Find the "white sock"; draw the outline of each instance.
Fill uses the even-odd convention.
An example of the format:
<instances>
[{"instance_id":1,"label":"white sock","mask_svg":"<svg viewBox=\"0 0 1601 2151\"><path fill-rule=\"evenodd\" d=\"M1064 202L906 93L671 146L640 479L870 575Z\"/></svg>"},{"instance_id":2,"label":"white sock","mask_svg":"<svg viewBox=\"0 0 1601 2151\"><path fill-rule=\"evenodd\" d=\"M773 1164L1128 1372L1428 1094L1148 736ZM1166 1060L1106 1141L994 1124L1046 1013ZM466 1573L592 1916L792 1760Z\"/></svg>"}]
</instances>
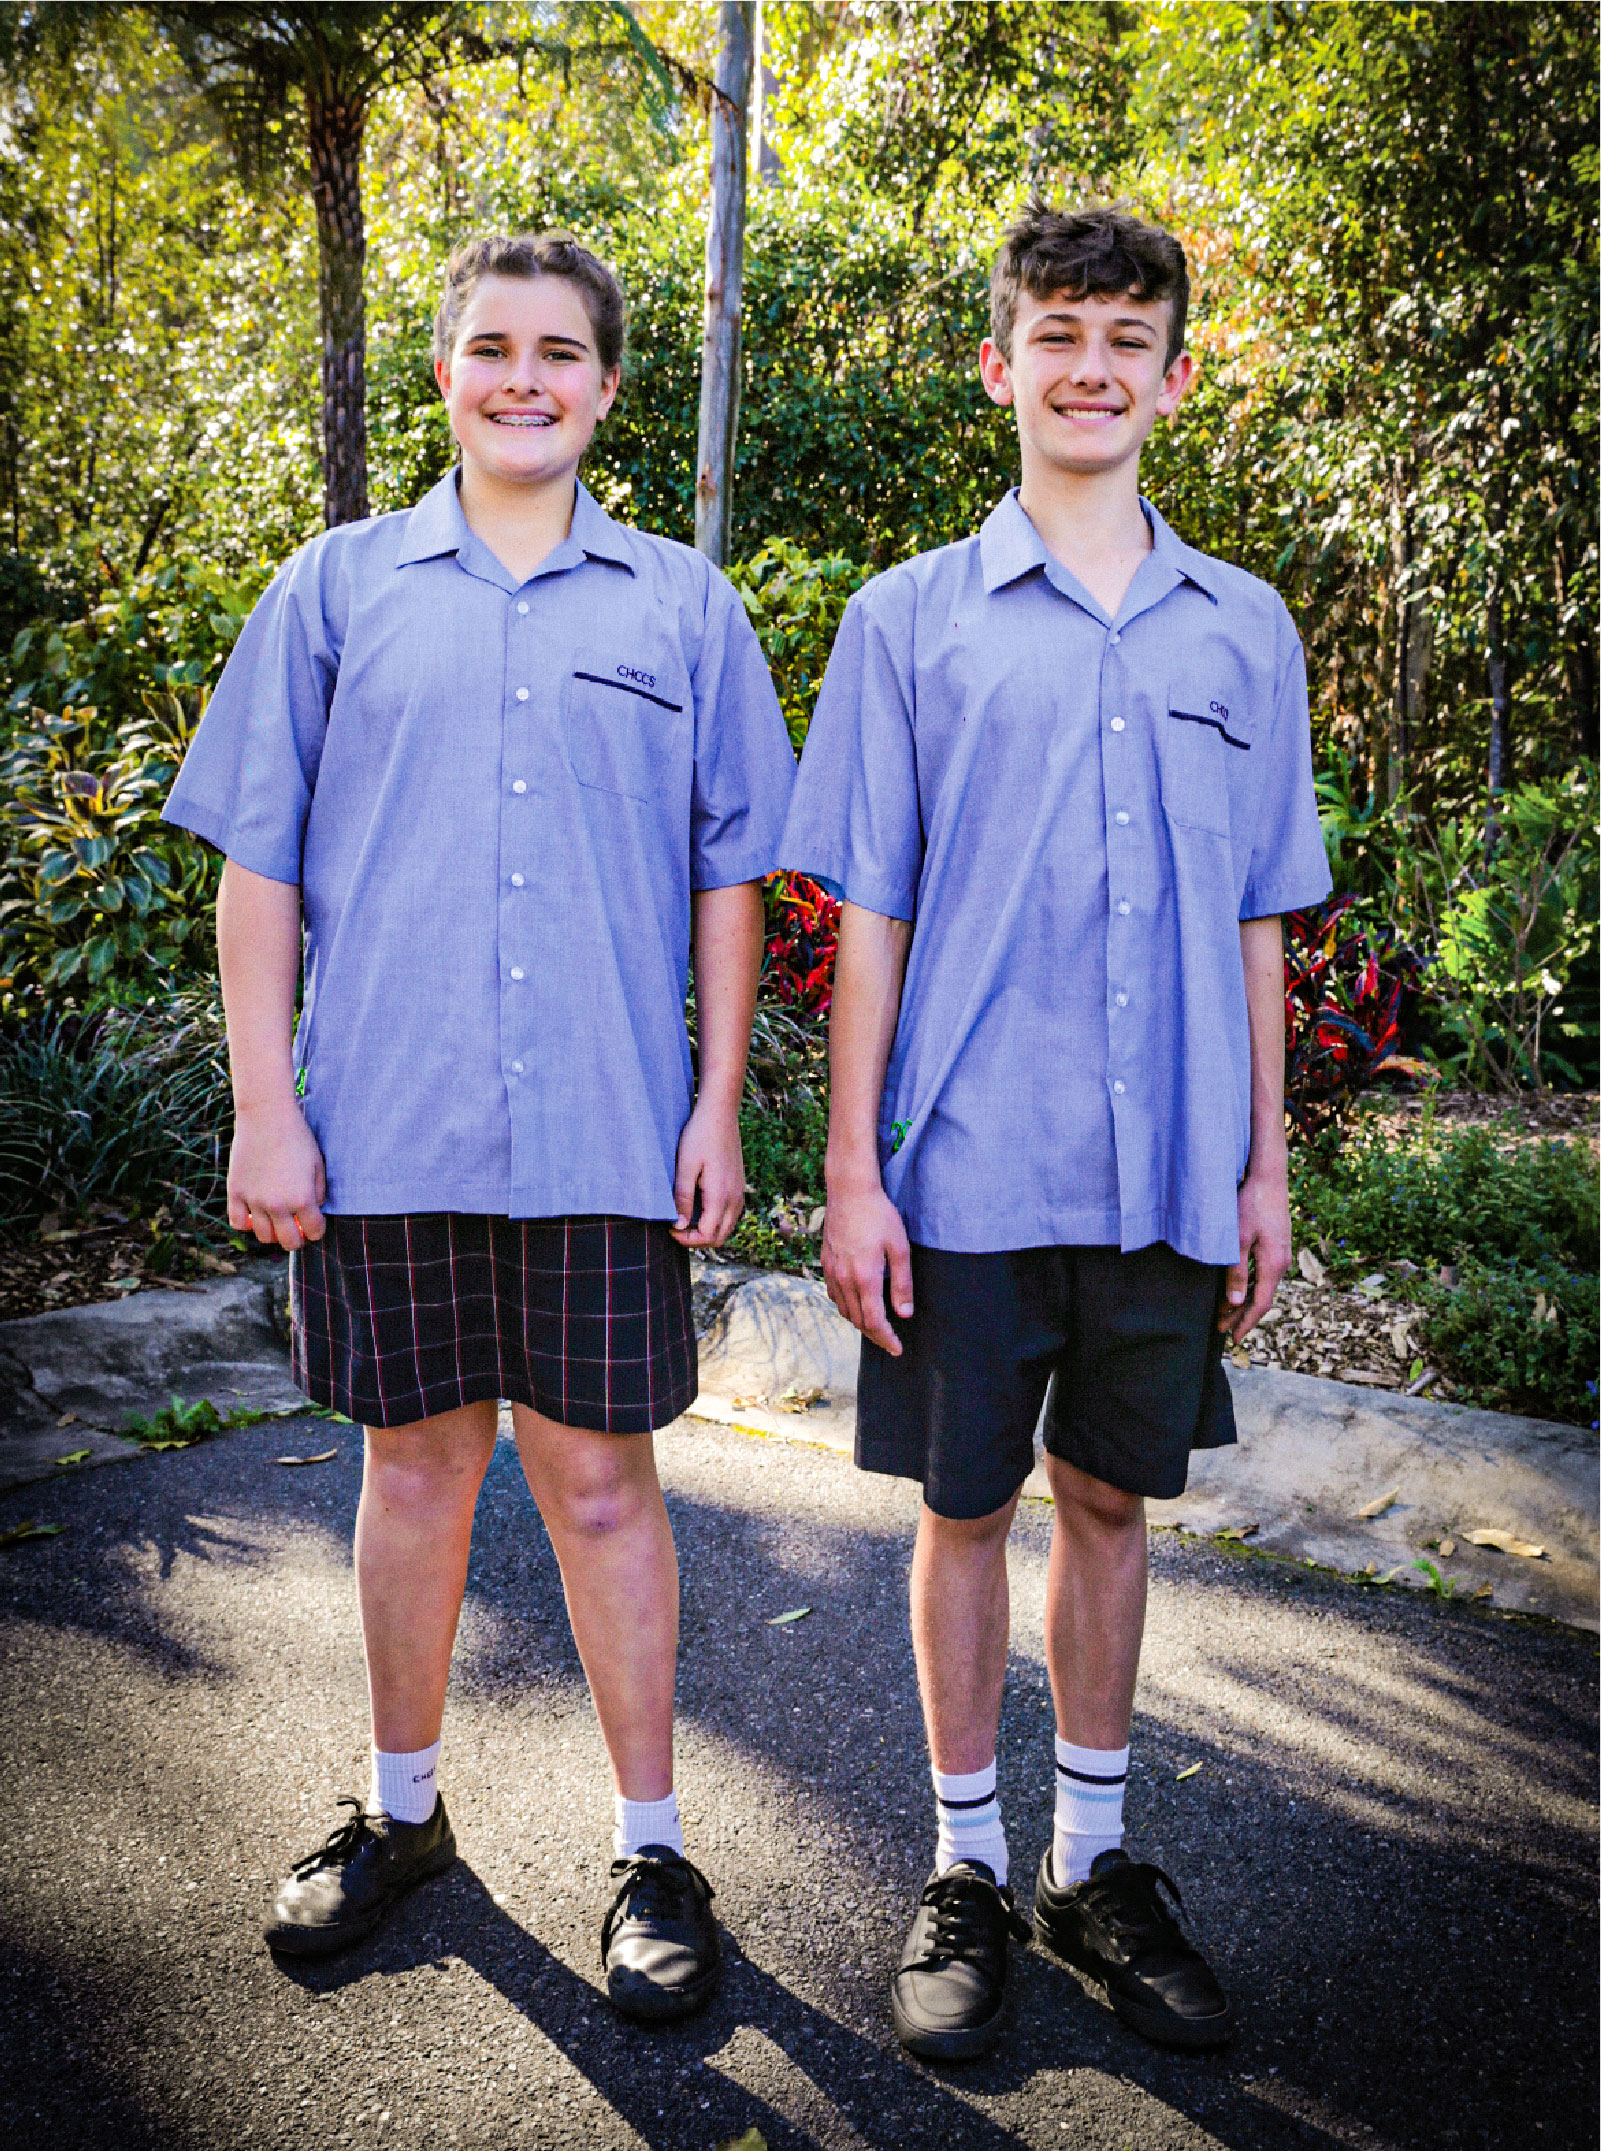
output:
<instances>
[{"instance_id":1,"label":"white sock","mask_svg":"<svg viewBox=\"0 0 1601 2151\"><path fill-rule=\"evenodd\" d=\"M931 1772L937 1805L938 1833L935 1860L936 1871L942 1874L960 1861L980 1861L990 1868L998 1885L1005 1885L1008 1878L1008 1850L996 1792L996 1765L993 1759L983 1770L965 1774Z\"/></svg>"},{"instance_id":2,"label":"white sock","mask_svg":"<svg viewBox=\"0 0 1601 2151\"><path fill-rule=\"evenodd\" d=\"M437 1795L437 1766L442 1743L436 1740L431 1746L411 1753L391 1753L372 1748L372 1767L369 1805L397 1821L414 1824L428 1821L433 1812Z\"/></svg>"},{"instance_id":3,"label":"white sock","mask_svg":"<svg viewBox=\"0 0 1601 2151\"><path fill-rule=\"evenodd\" d=\"M1088 1879L1093 1859L1103 1851L1120 1847L1123 1841L1123 1804L1130 1748L1106 1751L1072 1745L1058 1735L1055 1740L1055 1806L1051 1873L1058 1888Z\"/></svg>"},{"instance_id":4,"label":"white sock","mask_svg":"<svg viewBox=\"0 0 1601 2151\"><path fill-rule=\"evenodd\" d=\"M614 1795L615 1821L613 1839L614 1857L621 1859L631 1857L647 1846L664 1846L682 1856L684 1846L682 1827L675 1792L670 1792L663 1798L652 1801L632 1801L620 1795Z\"/></svg>"}]
</instances>

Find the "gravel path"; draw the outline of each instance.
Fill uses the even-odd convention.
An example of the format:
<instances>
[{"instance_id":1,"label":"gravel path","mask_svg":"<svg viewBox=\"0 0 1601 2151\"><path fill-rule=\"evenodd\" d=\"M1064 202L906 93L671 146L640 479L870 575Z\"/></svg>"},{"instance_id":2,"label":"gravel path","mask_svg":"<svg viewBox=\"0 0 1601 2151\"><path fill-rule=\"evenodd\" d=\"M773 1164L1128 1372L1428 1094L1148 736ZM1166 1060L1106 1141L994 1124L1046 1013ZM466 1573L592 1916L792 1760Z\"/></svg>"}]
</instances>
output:
<instances>
[{"instance_id":1,"label":"gravel path","mask_svg":"<svg viewBox=\"0 0 1601 2151\"><path fill-rule=\"evenodd\" d=\"M900 2056L884 1987L931 1850L932 1823L903 1607L915 1493L825 1454L683 1422L660 1442L685 1580L680 1783L691 1852L716 1882L732 1961L721 2000L693 2025L653 2036L618 2023L595 1987L610 1808L604 1758L567 1632L555 1563L505 1443L482 1501L441 1774L464 1858L355 1955L318 1971L277 1969L255 1935L269 1881L331 1826L333 1795L364 1782L363 1690L348 1555L360 1460L350 1429L280 1424L6 1497L0 1531L27 1516L65 1525L61 1536L0 1552L6 1811L12 1816L0 1998L9 2151L546 2145L706 2151L755 2126L772 2151L904 2146L1160 2151L1173 2147L1591 2146L1596 2082L1594 1639L1349 1585L1288 1565L1159 1537L1129 1805L1134 1843L1176 1874L1244 2021L1232 2053L1185 2061L1147 2049L1038 1949L1017 1957L1011 2035L990 2060L941 2073ZM1048 1833L1050 1711L1039 1638L1049 1511L1029 1503L1014 1539L1014 1660L1000 1769L1017 1879L1025 1894ZM339 1436L337 1461L297 1472L270 1461Z\"/></svg>"}]
</instances>

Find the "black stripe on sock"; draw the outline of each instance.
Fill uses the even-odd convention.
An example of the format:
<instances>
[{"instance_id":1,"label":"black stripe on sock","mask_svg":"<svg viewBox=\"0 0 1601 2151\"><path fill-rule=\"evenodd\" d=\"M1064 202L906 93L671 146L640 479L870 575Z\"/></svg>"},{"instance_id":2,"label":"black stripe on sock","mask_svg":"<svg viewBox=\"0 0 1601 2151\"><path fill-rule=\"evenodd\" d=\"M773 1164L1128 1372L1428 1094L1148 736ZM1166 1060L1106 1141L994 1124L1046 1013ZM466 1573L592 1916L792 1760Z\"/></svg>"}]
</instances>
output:
<instances>
[{"instance_id":1,"label":"black stripe on sock","mask_svg":"<svg viewBox=\"0 0 1601 2151\"><path fill-rule=\"evenodd\" d=\"M1074 1770L1058 1760L1054 1765L1057 1772L1077 1782L1092 1786L1109 1787L1126 1784L1127 1772L1114 1776L1098 1776Z\"/></svg>"},{"instance_id":2,"label":"black stripe on sock","mask_svg":"<svg viewBox=\"0 0 1601 2151\"><path fill-rule=\"evenodd\" d=\"M955 1801L936 1795L936 1804L941 1808L952 1812L978 1809L987 1806L998 1799L996 1791L976 1799Z\"/></svg>"}]
</instances>

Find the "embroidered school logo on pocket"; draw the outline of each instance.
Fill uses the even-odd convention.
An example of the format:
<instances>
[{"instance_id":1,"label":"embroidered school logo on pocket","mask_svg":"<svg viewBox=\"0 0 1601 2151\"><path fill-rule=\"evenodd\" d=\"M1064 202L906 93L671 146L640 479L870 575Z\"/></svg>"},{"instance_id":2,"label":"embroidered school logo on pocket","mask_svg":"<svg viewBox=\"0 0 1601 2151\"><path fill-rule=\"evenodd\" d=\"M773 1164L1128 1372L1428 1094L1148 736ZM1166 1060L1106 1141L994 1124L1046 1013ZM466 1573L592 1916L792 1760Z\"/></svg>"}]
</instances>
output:
<instances>
[{"instance_id":1,"label":"embroidered school logo on pocket","mask_svg":"<svg viewBox=\"0 0 1601 2151\"><path fill-rule=\"evenodd\" d=\"M653 657L643 662L593 650L581 652L565 685L563 718L569 762L579 783L589 789L641 801L650 801L672 786L692 748L692 721L687 684L682 685L670 660Z\"/></svg>"}]
</instances>

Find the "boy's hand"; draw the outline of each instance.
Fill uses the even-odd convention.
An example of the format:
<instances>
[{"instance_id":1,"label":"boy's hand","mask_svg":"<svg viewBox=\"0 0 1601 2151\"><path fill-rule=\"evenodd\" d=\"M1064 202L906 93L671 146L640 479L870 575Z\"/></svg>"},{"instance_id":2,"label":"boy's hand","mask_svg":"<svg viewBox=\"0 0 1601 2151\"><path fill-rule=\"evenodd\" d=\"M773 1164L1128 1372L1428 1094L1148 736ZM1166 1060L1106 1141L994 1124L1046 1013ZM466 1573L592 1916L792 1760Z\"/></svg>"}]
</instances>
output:
<instances>
[{"instance_id":1,"label":"boy's hand","mask_svg":"<svg viewBox=\"0 0 1601 2151\"><path fill-rule=\"evenodd\" d=\"M685 1248L720 1247L732 1233L743 1208L745 1182L737 1112L714 1106L703 1099L697 1102L680 1136L677 1154L674 1197L679 1213L671 1235ZM698 1220L691 1229L698 1189L700 1202Z\"/></svg>"},{"instance_id":2,"label":"boy's hand","mask_svg":"<svg viewBox=\"0 0 1601 2151\"><path fill-rule=\"evenodd\" d=\"M1278 1283L1289 1268L1291 1255L1291 1225L1286 1177L1277 1173L1247 1174L1238 1194L1240 1260L1226 1271L1225 1293L1226 1305L1218 1320L1218 1329L1236 1345L1242 1343L1272 1304ZM1254 1288L1250 1274L1254 1265Z\"/></svg>"},{"instance_id":3,"label":"boy's hand","mask_svg":"<svg viewBox=\"0 0 1601 2151\"><path fill-rule=\"evenodd\" d=\"M884 1285L887 1266L891 1301L896 1315L905 1320L914 1312L909 1242L901 1216L881 1186L843 1193L831 1185L827 1202L822 1250L823 1275L830 1299L845 1319L891 1356L900 1356L903 1348L889 1321L885 1305Z\"/></svg>"},{"instance_id":4,"label":"boy's hand","mask_svg":"<svg viewBox=\"0 0 1601 2151\"><path fill-rule=\"evenodd\" d=\"M275 1244L292 1251L323 1236L325 1227L321 1206L327 1192L323 1156L297 1104L284 1106L254 1106L237 1110L227 1185L229 1223L237 1231L252 1230L263 1245Z\"/></svg>"}]
</instances>

